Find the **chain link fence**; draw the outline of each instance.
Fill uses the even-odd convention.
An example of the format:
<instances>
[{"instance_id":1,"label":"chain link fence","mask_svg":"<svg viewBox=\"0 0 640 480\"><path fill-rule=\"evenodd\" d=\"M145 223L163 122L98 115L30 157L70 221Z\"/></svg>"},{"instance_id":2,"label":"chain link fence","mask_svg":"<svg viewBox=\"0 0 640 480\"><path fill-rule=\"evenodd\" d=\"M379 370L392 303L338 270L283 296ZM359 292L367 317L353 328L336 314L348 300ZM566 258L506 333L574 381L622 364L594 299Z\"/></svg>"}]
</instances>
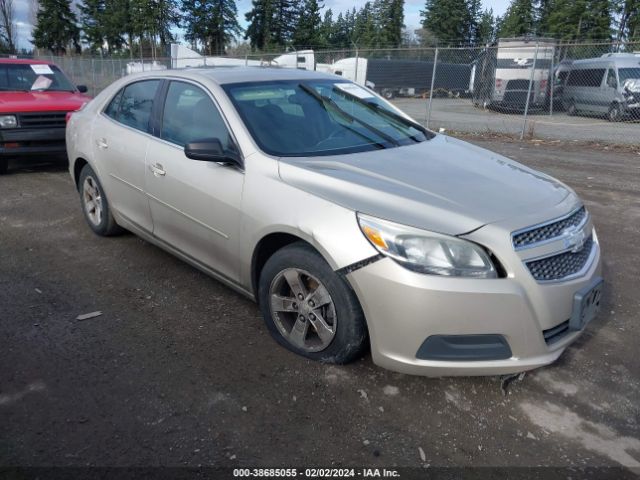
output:
<instances>
[{"instance_id":1,"label":"chain link fence","mask_svg":"<svg viewBox=\"0 0 640 480\"><path fill-rule=\"evenodd\" d=\"M234 58L201 56L185 47L172 48L173 56L160 58L113 58L40 56L59 65L74 83L88 86L90 95L95 95L118 78L134 72L190 67L251 66L268 66L317 70L342 77L371 88L430 129L482 135L498 134L521 138L640 145L640 43L602 43L560 44L550 39L502 39L495 45L478 48L345 49L326 51L292 51L285 53L252 54Z\"/></svg>"}]
</instances>

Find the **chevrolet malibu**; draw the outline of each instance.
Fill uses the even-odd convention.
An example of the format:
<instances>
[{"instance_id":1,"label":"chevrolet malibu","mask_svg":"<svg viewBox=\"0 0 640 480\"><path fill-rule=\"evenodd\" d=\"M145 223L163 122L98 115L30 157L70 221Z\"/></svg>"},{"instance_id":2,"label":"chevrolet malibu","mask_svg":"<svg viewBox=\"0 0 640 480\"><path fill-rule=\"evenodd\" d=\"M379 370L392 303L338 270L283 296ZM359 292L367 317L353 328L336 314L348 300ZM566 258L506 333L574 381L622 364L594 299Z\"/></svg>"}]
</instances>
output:
<instances>
[{"instance_id":1,"label":"chevrolet malibu","mask_svg":"<svg viewBox=\"0 0 640 480\"><path fill-rule=\"evenodd\" d=\"M430 376L504 374L528 370L554 362L596 314L601 301L600 248L591 216L576 194L561 182L492 152L426 129L368 89L335 76L300 70L253 68L222 68L152 72L129 76L114 83L70 119L66 133L70 168L88 225L97 235L108 236L128 229L258 302L269 331L279 344L303 356L324 362L344 363L359 357L369 347L375 364L400 372Z\"/></svg>"}]
</instances>

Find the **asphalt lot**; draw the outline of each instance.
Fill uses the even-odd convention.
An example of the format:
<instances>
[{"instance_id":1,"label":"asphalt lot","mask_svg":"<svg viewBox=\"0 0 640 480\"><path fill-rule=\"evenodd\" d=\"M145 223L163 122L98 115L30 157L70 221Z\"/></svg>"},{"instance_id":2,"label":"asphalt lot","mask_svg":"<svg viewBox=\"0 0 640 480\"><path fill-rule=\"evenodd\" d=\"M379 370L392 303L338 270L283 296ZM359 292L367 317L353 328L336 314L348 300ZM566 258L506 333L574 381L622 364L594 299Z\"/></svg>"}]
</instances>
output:
<instances>
[{"instance_id":1,"label":"asphalt lot","mask_svg":"<svg viewBox=\"0 0 640 480\"><path fill-rule=\"evenodd\" d=\"M597 141L604 143L635 145L640 144L640 121L627 120L623 122L612 123L601 117L579 116L569 117L563 112L555 112L551 117L547 112L531 111L528 117L525 135L532 138L585 142ZM442 128L459 132L476 133L494 132L520 137L524 118L522 112L503 113L490 110L474 108L470 99L458 98L434 98L429 127L436 130ZM426 123L428 99L396 98L393 103L415 119Z\"/></svg>"},{"instance_id":2,"label":"asphalt lot","mask_svg":"<svg viewBox=\"0 0 640 480\"><path fill-rule=\"evenodd\" d=\"M513 381L504 397L498 377L428 379L398 374L375 367L368 356L348 366L330 366L309 362L275 345L263 324L256 305L159 249L130 234L108 239L96 237L84 223L72 182L62 165L19 168L0 180L0 466L348 466L553 466L557 467L622 466L640 471L640 356L638 352L640 297L638 293L638 240L640 233L640 154L573 146L477 141L484 146L555 175L576 189L594 216L603 250L606 287L603 312L556 364L527 374L521 381ZM555 478L631 478L630 471L599 470L589 475L564 471ZM100 310L103 315L80 322L76 316Z\"/></svg>"}]
</instances>

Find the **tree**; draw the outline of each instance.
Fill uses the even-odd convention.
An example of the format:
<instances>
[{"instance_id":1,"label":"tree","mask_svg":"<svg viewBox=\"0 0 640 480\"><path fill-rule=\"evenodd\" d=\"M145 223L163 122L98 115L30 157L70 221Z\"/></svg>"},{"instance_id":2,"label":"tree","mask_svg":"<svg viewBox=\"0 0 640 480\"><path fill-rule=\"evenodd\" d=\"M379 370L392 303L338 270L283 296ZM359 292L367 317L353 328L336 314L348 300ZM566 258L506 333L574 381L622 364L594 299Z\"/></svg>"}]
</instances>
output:
<instances>
[{"instance_id":1,"label":"tree","mask_svg":"<svg viewBox=\"0 0 640 480\"><path fill-rule=\"evenodd\" d=\"M103 26L103 22L105 17L105 0L85 0L77 6L80 13L80 19L83 39L87 42L92 50L98 50L102 52L105 42L105 30Z\"/></svg>"},{"instance_id":2,"label":"tree","mask_svg":"<svg viewBox=\"0 0 640 480\"><path fill-rule=\"evenodd\" d=\"M379 41L381 45L386 46L397 47L401 45L403 40L404 16L404 0L376 0L376 10L379 26Z\"/></svg>"},{"instance_id":3,"label":"tree","mask_svg":"<svg viewBox=\"0 0 640 480\"><path fill-rule=\"evenodd\" d=\"M561 41L572 41L588 39L595 40L610 40L612 35L612 14L610 0L556 0L547 21L548 34Z\"/></svg>"},{"instance_id":4,"label":"tree","mask_svg":"<svg viewBox=\"0 0 640 480\"><path fill-rule=\"evenodd\" d=\"M535 34L535 15L534 6L531 0L513 0L507 9L500 25L499 34L500 37L517 37L531 35Z\"/></svg>"},{"instance_id":5,"label":"tree","mask_svg":"<svg viewBox=\"0 0 640 480\"><path fill-rule=\"evenodd\" d=\"M468 44L473 42L473 32L475 31L477 20L474 16L474 11L477 10L476 4L471 3L467 0L426 0L425 7L421 12L423 30L428 33L430 37L434 38L441 44L457 44L461 43Z\"/></svg>"},{"instance_id":6,"label":"tree","mask_svg":"<svg viewBox=\"0 0 640 480\"><path fill-rule=\"evenodd\" d=\"M480 17L476 34L476 45L485 45L494 42L496 38L496 18L494 17L493 10L489 9L490 10L484 10Z\"/></svg>"},{"instance_id":7,"label":"tree","mask_svg":"<svg viewBox=\"0 0 640 480\"><path fill-rule=\"evenodd\" d=\"M16 47L15 49L16 37L14 27L14 9L13 0L0 0L0 43L5 45L5 49L10 53L15 53Z\"/></svg>"},{"instance_id":8,"label":"tree","mask_svg":"<svg viewBox=\"0 0 640 480\"><path fill-rule=\"evenodd\" d=\"M253 49L263 50L269 47L272 43L271 34L271 22L273 14L273 0L252 0L253 9L245 14L245 19L249 24L246 30L244 39L248 39Z\"/></svg>"},{"instance_id":9,"label":"tree","mask_svg":"<svg viewBox=\"0 0 640 480\"><path fill-rule=\"evenodd\" d=\"M297 14L297 20L295 30L293 34L293 44L297 49L318 48L326 48L328 43L323 35L323 26L320 11L323 6L318 4L317 0L304 0Z\"/></svg>"},{"instance_id":10,"label":"tree","mask_svg":"<svg viewBox=\"0 0 640 480\"><path fill-rule=\"evenodd\" d=\"M41 0L37 16L37 23L32 33L33 38L32 42L36 47L50 50L54 54L61 55L65 54L68 48L73 47L78 53L80 50L80 30L77 24L77 20L76 15L71 11L70 0Z\"/></svg>"},{"instance_id":11,"label":"tree","mask_svg":"<svg viewBox=\"0 0 640 480\"><path fill-rule=\"evenodd\" d=\"M237 8L234 0L184 0L183 5L184 14L183 19L186 30L185 38L193 43L200 42L210 54L224 54L227 46L242 31L237 19Z\"/></svg>"},{"instance_id":12,"label":"tree","mask_svg":"<svg viewBox=\"0 0 640 480\"><path fill-rule=\"evenodd\" d=\"M252 48L263 50L273 48L283 48L290 44L296 27L296 22L299 9L299 0L252 0L253 9L244 16L249 24L244 37L250 41Z\"/></svg>"},{"instance_id":13,"label":"tree","mask_svg":"<svg viewBox=\"0 0 640 480\"><path fill-rule=\"evenodd\" d=\"M619 0L615 6L615 11L618 15L618 19L616 37L618 41L640 41L640 1L636 0Z\"/></svg>"},{"instance_id":14,"label":"tree","mask_svg":"<svg viewBox=\"0 0 640 480\"><path fill-rule=\"evenodd\" d=\"M364 6L359 10L355 16L355 20L353 30L351 37L351 41L356 47L363 48L369 48L378 46L378 32L376 26L376 20L372 3L367 1Z\"/></svg>"}]
</instances>

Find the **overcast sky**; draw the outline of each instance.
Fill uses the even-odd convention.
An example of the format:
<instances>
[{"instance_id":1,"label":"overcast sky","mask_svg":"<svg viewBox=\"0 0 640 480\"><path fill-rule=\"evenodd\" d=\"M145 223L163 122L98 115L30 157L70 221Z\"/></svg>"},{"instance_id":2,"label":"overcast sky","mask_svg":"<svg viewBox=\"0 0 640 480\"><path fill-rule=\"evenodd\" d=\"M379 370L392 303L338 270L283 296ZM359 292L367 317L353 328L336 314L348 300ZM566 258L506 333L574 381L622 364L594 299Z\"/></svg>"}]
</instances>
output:
<instances>
[{"instance_id":1,"label":"overcast sky","mask_svg":"<svg viewBox=\"0 0 640 480\"><path fill-rule=\"evenodd\" d=\"M29 0L14 0L16 24L18 36L18 46L21 48L30 48L31 29L32 27L29 21ZM420 20L419 12L424 6L424 0L405 0L405 25L410 31L419 28ZM354 7L360 8L367 0L324 0L325 8L330 8L334 11L334 19L339 12L343 12ZM484 0L483 4L485 8L493 8L495 14L499 15L503 14L509 4L509 0ZM243 27L247 26L243 16L251 7L251 0L236 0L238 9L240 22Z\"/></svg>"}]
</instances>

